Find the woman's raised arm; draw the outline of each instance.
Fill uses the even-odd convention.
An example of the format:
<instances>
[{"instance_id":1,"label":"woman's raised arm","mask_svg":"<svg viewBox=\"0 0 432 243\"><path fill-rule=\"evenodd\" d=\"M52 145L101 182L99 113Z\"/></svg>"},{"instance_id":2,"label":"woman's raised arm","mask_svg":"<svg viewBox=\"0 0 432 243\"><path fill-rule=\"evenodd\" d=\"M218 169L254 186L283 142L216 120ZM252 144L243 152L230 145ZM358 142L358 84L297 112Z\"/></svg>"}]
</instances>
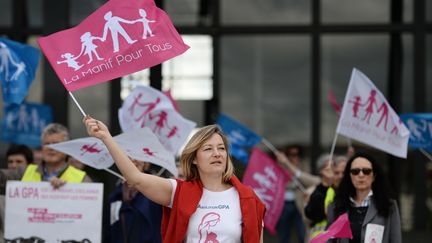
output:
<instances>
[{"instance_id":1,"label":"woman's raised arm","mask_svg":"<svg viewBox=\"0 0 432 243\"><path fill-rule=\"evenodd\" d=\"M88 134L99 139L104 143L111 155L120 171L128 183L153 201L164 206L168 206L171 202L172 186L168 179L140 172L123 150L116 142L111 135L106 125L99 121L88 116L86 116L83 121L85 124Z\"/></svg>"}]
</instances>

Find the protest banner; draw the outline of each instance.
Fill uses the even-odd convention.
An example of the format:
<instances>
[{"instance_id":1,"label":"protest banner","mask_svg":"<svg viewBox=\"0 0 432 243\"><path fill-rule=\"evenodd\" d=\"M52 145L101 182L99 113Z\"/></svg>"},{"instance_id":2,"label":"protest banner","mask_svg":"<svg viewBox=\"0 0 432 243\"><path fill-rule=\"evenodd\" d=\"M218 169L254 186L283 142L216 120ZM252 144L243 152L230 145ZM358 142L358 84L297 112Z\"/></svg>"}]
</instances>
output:
<instances>
[{"instance_id":1,"label":"protest banner","mask_svg":"<svg viewBox=\"0 0 432 243\"><path fill-rule=\"evenodd\" d=\"M54 189L49 182L30 182L8 181L6 188L5 235L6 242L45 242L49 243L64 242L76 242L97 243L101 242L102 222L103 183L68 183L58 189Z\"/></svg>"}]
</instances>

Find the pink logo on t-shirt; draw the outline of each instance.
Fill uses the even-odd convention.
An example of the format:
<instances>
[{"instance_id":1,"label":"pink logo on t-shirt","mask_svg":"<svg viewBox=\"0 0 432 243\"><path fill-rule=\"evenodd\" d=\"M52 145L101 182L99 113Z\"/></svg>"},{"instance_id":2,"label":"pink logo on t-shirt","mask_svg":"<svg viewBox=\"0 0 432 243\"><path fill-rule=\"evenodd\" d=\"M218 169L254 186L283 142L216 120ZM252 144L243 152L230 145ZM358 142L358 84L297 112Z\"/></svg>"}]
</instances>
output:
<instances>
[{"instance_id":1,"label":"pink logo on t-shirt","mask_svg":"<svg viewBox=\"0 0 432 243\"><path fill-rule=\"evenodd\" d=\"M204 216L201 221L201 222L198 226L198 232L200 236L200 238L199 243L220 243L217 239L217 234L213 232L210 231L210 228L216 226L220 221L220 215L214 212L210 212L205 215ZM202 240L203 236L204 233L205 234L205 238L206 239Z\"/></svg>"}]
</instances>

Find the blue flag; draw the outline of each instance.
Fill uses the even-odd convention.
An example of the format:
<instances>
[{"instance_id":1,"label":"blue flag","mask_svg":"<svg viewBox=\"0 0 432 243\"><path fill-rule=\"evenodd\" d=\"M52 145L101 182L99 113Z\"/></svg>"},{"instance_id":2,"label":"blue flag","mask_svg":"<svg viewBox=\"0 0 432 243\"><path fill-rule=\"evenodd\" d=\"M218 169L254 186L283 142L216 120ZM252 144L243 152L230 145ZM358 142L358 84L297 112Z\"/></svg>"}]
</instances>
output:
<instances>
[{"instance_id":1,"label":"blue flag","mask_svg":"<svg viewBox=\"0 0 432 243\"><path fill-rule=\"evenodd\" d=\"M24 102L20 105L14 104L6 104L4 108L4 115L1 124L0 136L2 141L19 144L24 144L33 147L40 147L40 140L42 131L45 126L52 122L53 118L52 114L52 110L50 106Z\"/></svg>"},{"instance_id":2,"label":"blue flag","mask_svg":"<svg viewBox=\"0 0 432 243\"><path fill-rule=\"evenodd\" d=\"M36 48L16 42L0 37L0 78L2 89L4 103L11 103L20 104L24 99L27 96L28 90L35 76L35 74L38 64L40 55L40 51Z\"/></svg>"},{"instance_id":3,"label":"blue flag","mask_svg":"<svg viewBox=\"0 0 432 243\"><path fill-rule=\"evenodd\" d=\"M410 131L409 146L413 148L422 148L427 150L432 151L432 113L414 113L410 114L403 114L399 116L409 130Z\"/></svg>"},{"instance_id":4,"label":"blue flag","mask_svg":"<svg viewBox=\"0 0 432 243\"><path fill-rule=\"evenodd\" d=\"M217 124L221 127L223 131L227 136L230 142L230 148L232 156L236 158L244 163L248 163L250 153L252 149L255 145L261 141L261 137L256 134L241 124L227 116L223 114L219 114L219 116L217 120Z\"/></svg>"}]
</instances>

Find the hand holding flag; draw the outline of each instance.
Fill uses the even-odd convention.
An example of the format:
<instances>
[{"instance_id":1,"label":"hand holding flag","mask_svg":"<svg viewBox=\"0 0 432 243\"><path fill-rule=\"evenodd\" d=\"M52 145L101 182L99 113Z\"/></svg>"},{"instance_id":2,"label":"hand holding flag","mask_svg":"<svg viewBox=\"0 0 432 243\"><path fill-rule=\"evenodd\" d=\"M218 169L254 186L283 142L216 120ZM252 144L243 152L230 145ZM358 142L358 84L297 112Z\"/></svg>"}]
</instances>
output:
<instances>
[{"instance_id":1,"label":"hand holding flag","mask_svg":"<svg viewBox=\"0 0 432 243\"><path fill-rule=\"evenodd\" d=\"M39 38L38 42L43 52L54 69L62 83L68 91L72 91L114 79L156 65L183 53L189 48L183 41L175 29L167 14L156 6L153 0L136 0L132 1L116 0L110 0L89 16L76 27L58 32L46 37Z\"/></svg>"}]
</instances>

